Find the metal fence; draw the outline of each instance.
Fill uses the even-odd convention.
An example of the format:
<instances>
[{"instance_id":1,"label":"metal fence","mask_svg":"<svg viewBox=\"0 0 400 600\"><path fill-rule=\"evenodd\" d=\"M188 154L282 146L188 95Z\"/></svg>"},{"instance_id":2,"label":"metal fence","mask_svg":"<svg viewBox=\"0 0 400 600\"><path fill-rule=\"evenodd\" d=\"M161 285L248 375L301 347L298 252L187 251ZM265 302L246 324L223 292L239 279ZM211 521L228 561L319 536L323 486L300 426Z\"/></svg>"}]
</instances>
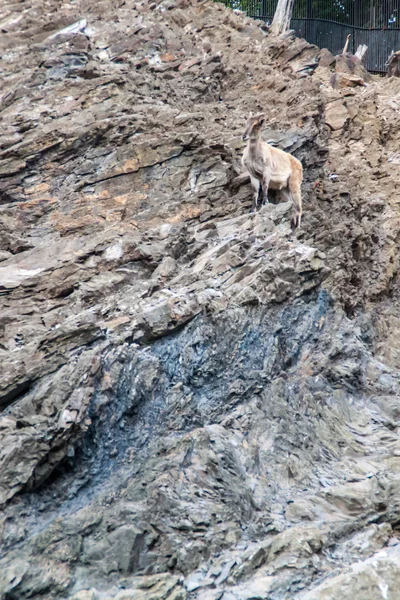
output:
<instances>
[{"instance_id":1,"label":"metal fence","mask_svg":"<svg viewBox=\"0 0 400 600\"><path fill-rule=\"evenodd\" d=\"M382 73L386 71L385 64L391 52L400 49L400 0L295 0L291 25L298 37L305 38L308 42L331 51L334 55L340 53L344 46L347 35L351 34L348 50L354 53L360 44L368 45L368 50L363 62L367 69L372 72ZM233 8L242 10L252 17L271 22L277 5L277 0L223 0L224 4Z\"/></svg>"}]
</instances>

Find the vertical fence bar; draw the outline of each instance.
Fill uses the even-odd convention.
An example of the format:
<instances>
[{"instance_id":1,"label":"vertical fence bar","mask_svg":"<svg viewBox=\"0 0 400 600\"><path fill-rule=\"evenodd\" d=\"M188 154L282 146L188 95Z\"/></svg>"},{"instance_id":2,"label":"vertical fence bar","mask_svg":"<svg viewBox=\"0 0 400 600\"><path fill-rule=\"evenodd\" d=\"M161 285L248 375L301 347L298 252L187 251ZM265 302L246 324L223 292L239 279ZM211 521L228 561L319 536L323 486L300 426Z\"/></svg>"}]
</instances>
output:
<instances>
[{"instance_id":1,"label":"vertical fence bar","mask_svg":"<svg viewBox=\"0 0 400 600\"><path fill-rule=\"evenodd\" d=\"M313 0L306 0L306 5L305 26L305 33L306 39L311 39L312 34L311 32L312 28L313 10Z\"/></svg>"}]
</instances>

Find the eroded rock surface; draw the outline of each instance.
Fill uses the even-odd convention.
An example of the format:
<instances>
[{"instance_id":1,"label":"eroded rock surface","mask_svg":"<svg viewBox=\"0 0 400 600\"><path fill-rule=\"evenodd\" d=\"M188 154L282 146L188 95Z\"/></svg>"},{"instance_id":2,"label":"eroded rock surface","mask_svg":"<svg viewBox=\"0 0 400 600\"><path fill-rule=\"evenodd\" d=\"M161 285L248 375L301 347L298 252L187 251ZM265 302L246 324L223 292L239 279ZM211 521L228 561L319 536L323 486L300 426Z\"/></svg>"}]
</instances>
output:
<instances>
[{"instance_id":1,"label":"eroded rock surface","mask_svg":"<svg viewBox=\"0 0 400 600\"><path fill-rule=\"evenodd\" d=\"M288 34L274 39L263 25L211 2L165 0L161 2L64 2L32 0L0 7L1 28L0 235L0 506L0 599L37 598L87 600L243 600L247 599L312 600L397 598L400 580L398 527L400 508L398 253L400 218L398 194L400 82L372 78L365 88L331 89L328 54ZM266 140L296 155L304 163L304 224L294 235L289 229L290 206L274 199L257 214L250 214L251 189L241 173L242 129L249 110L266 112Z\"/></svg>"}]
</instances>

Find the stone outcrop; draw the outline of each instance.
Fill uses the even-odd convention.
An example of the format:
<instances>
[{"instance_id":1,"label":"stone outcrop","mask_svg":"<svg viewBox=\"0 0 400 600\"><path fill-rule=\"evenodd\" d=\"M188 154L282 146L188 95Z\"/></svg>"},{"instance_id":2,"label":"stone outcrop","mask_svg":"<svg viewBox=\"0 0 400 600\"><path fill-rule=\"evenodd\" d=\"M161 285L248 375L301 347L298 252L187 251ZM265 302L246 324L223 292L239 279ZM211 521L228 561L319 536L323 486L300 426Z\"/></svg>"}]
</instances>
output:
<instances>
[{"instance_id":1,"label":"stone outcrop","mask_svg":"<svg viewBox=\"0 0 400 600\"><path fill-rule=\"evenodd\" d=\"M240 600L254 598L313 600L362 597L395 599L400 582L398 525L400 521L399 386L398 250L400 215L397 197L400 83L373 77L366 87L331 89L328 53L288 35L273 37L264 25L215 3L190 0L65 2L32 0L0 7L2 88L0 102L0 336L0 599L149 600ZM289 230L290 205L271 195L271 203L252 215L250 182L241 172L242 129L249 110L266 113L265 139L303 160L304 224L295 235Z\"/></svg>"}]
</instances>

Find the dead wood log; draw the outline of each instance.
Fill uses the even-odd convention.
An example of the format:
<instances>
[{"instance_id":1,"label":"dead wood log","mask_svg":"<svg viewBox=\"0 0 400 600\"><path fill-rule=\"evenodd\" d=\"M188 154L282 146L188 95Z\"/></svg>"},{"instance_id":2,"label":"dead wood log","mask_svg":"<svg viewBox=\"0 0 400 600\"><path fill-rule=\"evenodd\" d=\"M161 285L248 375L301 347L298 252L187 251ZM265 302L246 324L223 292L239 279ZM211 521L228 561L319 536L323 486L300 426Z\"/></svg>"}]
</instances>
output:
<instances>
[{"instance_id":1,"label":"dead wood log","mask_svg":"<svg viewBox=\"0 0 400 600\"><path fill-rule=\"evenodd\" d=\"M291 18L292 16L294 0L278 0L278 3L270 29L271 32L276 35L280 35L289 29Z\"/></svg>"},{"instance_id":2,"label":"dead wood log","mask_svg":"<svg viewBox=\"0 0 400 600\"><path fill-rule=\"evenodd\" d=\"M355 51L355 56L361 60L362 61L368 49L368 46L364 44L360 44L358 47L356 53Z\"/></svg>"},{"instance_id":3,"label":"dead wood log","mask_svg":"<svg viewBox=\"0 0 400 600\"><path fill-rule=\"evenodd\" d=\"M348 34L346 38L346 41L343 49L342 54L346 54L348 49L349 42L351 35L352 34Z\"/></svg>"}]
</instances>

